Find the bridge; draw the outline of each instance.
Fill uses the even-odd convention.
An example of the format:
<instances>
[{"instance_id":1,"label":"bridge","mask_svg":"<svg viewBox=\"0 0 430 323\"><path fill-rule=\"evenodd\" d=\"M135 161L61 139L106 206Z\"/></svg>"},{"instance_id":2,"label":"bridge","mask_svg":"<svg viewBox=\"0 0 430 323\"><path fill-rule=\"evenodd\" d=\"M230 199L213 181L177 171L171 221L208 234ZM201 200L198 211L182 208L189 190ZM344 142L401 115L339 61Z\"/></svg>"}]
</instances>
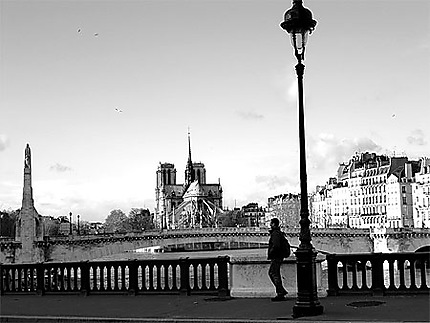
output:
<instances>
[{"instance_id":1,"label":"bridge","mask_svg":"<svg viewBox=\"0 0 430 323\"><path fill-rule=\"evenodd\" d=\"M143 248L160 247L166 250L181 250L179 251L234 249L243 248L266 248L269 237L268 230L264 228L204 228L200 229L163 230L134 233L94 235L74 235L63 237L46 237L42 240L33 241L33 261L75 261L90 260ZM430 245L430 230L416 229L412 231L390 231L372 232L362 229L312 229L312 243L317 250L326 253L362 253L385 252L413 252L419 249ZM21 251L22 242L11 239L0 242L0 263L17 263L30 262ZM299 229L284 230L292 246L299 244Z\"/></svg>"}]
</instances>

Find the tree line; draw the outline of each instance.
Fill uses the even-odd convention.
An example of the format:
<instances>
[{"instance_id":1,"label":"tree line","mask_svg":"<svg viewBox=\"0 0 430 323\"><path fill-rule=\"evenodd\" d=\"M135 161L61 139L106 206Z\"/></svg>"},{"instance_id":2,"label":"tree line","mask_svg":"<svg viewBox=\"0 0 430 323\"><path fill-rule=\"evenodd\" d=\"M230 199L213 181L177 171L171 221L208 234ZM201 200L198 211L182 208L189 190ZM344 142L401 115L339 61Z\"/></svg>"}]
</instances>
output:
<instances>
[{"instance_id":1,"label":"tree line","mask_svg":"<svg viewBox=\"0 0 430 323\"><path fill-rule=\"evenodd\" d=\"M127 215L120 209L112 210L101 225L96 226L92 223L84 220L79 221L79 225L76 221L71 223L68 215L56 217L48 216L42 216L44 231L45 236L57 236L68 235L72 229L73 234L78 233L82 235L102 233L114 233L137 232L154 229L153 216L148 209L138 208L132 208ZM15 234L16 221L20 213L20 209L15 210L6 210L0 211L0 237L13 238Z\"/></svg>"},{"instance_id":2,"label":"tree line","mask_svg":"<svg viewBox=\"0 0 430 323\"><path fill-rule=\"evenodd\" d=\"M81 219L79 226L75 220L70 225L70 219L68 215L58 216L60 217L42 216L43 221L45 236L60 236L69 235L72 228L72 234L78 234L85 235L89 234L112 233L140 232L155 229L154 216L148 209L140 208L131 208L128 214L119 209L115 209L110 212L102 223L92 223ZM258 226L258 219L251 219L245 216L244 210L238 208L233 210L227 210L217 216L217 225L221 227L237 227ZM15 222L21 209L16 210L0 211L0 237L15 237Z\"/></svg>"}]
</instances>

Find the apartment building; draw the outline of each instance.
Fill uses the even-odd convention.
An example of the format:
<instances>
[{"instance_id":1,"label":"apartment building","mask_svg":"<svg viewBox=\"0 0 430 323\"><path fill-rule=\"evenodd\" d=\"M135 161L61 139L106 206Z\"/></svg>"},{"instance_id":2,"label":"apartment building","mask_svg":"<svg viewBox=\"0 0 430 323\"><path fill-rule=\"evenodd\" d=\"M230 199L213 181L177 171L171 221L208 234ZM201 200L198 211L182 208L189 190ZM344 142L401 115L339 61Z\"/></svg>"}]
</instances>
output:
<instances>
[{"instance_id":1,"label":"apartment building","mask_svg":"<svg viewBox=\"0 0 430 323\"><path fill-rule=\"evenodd\" d=\"M420 170L415 175L415 180L412 184L413 199L412 201L413 223L414 227L421 228L430 228L430 158L422 158L420 161Z\"/></svg>"},{"instance_id":2,"label":"apartment building","mask_svg":"<svg viewBox=\"0 0 430 323\"><path fill-rule=\"evenodd\" d=\"M418 222L427 226L429 220L430 174L430 163L427 158L420 161L408 161L408 157L390 157L369 152L354 155L348 162L339 164L337 178L331 178L325 186L319 186L312 198L313 212L311 217L314 221L314 226L321 227L379 228L384 227L396 228L411 227L416 227ZM415 180L414 174L418 173L420 171ZM413 198L413 194L421 196Z\"/></svg>"}]
</instances>

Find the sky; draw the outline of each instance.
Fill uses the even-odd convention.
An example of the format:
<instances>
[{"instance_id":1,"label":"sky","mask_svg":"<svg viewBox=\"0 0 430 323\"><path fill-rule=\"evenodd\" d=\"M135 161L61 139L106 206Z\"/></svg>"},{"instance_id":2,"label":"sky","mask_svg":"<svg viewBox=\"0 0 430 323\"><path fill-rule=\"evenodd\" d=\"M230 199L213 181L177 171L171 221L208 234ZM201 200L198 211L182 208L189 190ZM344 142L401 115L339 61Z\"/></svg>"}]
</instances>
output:
<instances>
[{"instance_id":1,"label":"sky","mask_svg":"<svg viewBox=\"0 0 430 323\"><path fill-rule=\"evenodd\" d=\"M299 155L296 63L289 37L279 26L285 11L291 7L291 1L269 0L152 0L130 1L0 0L0 211L21 208L25 146L29 142L32 152L32 182L35 207L41 215L58 217L69 213L80 214L83 221L104 221L112 209L120 209L127 213L134 207L154 209L156 171L160 162L172 162L177 170L177 183L183 183L188 151L187 135L190 128L193 161L206 164L207 183L222 183L224 206L231 208L253 202L265 206L269 197L286 193L299 193ZM414 159L430 155L430 2L426 0L304 0L304 6L311 10L317 25L306 46L304 83L308 188L309 193L336 174L339 162L346 162L357 152L371 152Z\"/></svg>"}]
</instances>

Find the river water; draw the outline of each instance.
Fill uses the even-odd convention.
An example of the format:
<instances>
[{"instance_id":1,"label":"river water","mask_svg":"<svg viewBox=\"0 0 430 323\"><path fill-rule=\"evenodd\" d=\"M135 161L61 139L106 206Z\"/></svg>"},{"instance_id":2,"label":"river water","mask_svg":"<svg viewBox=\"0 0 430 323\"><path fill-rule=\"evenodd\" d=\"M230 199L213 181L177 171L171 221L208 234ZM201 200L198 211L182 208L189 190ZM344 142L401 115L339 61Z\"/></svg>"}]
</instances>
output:
<instances>
[{"instance_id":1,"label":"river water","mask_svg":"<svg viewBox=\"0 0 430 323\"><path fill-rule=\"evenodd\" d=\"M128 260L132 260L136 259L138 260L161 259L178 259L187 257L192 258L212 258L220 256L228 256L232 258L242 256L248 257L257 258L262 260L267 259L267 250L265 247L260 249L239 249L221 250L199 251L177 252L127 252L103 257L93 260L96 261L107 261Z\"/></svg>"}]
</instances>

